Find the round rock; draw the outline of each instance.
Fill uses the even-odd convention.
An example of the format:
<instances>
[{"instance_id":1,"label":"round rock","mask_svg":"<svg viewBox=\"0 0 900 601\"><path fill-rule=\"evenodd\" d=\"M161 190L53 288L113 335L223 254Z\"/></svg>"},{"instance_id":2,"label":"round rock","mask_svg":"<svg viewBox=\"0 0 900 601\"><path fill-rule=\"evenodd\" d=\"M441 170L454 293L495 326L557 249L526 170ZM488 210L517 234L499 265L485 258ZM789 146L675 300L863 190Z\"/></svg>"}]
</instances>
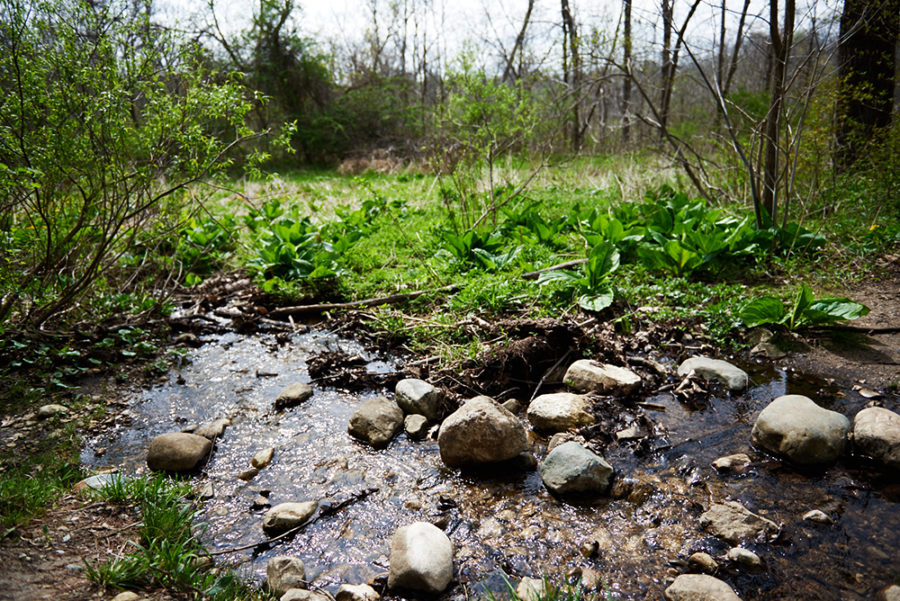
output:
<instances>
[{"instance_id":1,"label":"round rock","mask_svg":"<svg viewBox=\"0 0 900 601\"><path fill-rule=\"evenodd\" d=\"M295 406L301 404L313 396L313 390L309 384L302 382L298 382L287 386L276 398L274 404L274 409L279 410Z\"/></svg>"},{"instance_id":2,"label":"round rock","mask_svg":"<svg viewBox=\"0 0 900 601\"><path fill-rule=\"evenodd\" d=\"M150 443L147 456L147 463L149 468L154 471L164 471L179 472L192 470L205 458L212 448L212 442L205 437L187 433L167 433L156 437Z\"/></svg>"},{"instance_id":3,"label":"round rock","mask_svg":"<svg viewBox=\"0 0 900 601\"><path fill-rule=\"evenodd\" d=\"M718 564L712 556L704 552L698 552L692 554L688 559L688 564L693 567L698 571L711 574L714 573L718 570Z\"/></svg>"},{"instance_id":4,"label":"round rock","mask_svg":"<svg viewBox=\"0 0 900 601\"><path fill-rule=\"evenodd\" d=\"M395 389L395 399L400 408L407 414L417 414L422 415L431 420L436 420L440 415L441 392L429 383L419 379L405 379L398 382Z\"/></svg>"},{"instance_id":5,"label":"round rock","mask_svg":"<svg viewBox=\"0 0 900 601\"><path fill-rule=\"evenodd\" d=\"M527 411L527 417L532 426L537 430L547 432L558 432L593 424L594 418L589 411L591 407L589 402L585 396L564 392L538 396L530 404Z\"/></svg>"},{"instance_id":6,"label":"round rock","mask_svg":"<svg viewBox=\"0 0 900 601\"><path fill-rule=\"evenodd\" d=\"M317 502L311 501L309 502L290 502L278 504L270 509L265 515L263 521L263 529L267 534L276 535L285 532L306 522L313 514L316 510L317 506Z\"/></svg>"},{"instance_id":7,"label":"round rock","mask_svg":"<svg viewBox=\"0 0 900 601\"><path fill-rule=\"evenodd\" d=\"M638 388L641 383L641 378L629 369L609 364L603 364L593 360L583 359L571 364L564 375L563 382L570 388L582 393L596 392L602 394L629 394Z\"/></svg>"},{"instance_id":8,"label":"round rock","mask_svg":"<svg viewBox=\"0 0 900 601\"><path fill-rule=\"evenodd\" d=\"M684 361L679 367L677 371L678 376L683 377L693 371L698 375L708 380L714 379L720 382L733 391L743 390L748 386L749 380L748 374L739 368L725 361L713 359L706 357L693 357Z\"/></svg>"},{"instance_id":9,"label":"round rock","mask_svg":"<svg viewBox=\"0 0 900 601\"><path fill-rule=\"evenodd\" d=\"M274 448L269 447L259 451L251 458L251 466L260 470L268 466L272 460L274 455Z\"/></svg>"},{"instance_id":10,"label":"round rock","mask_svg":"<svg viewBox=\"0 0 900 601\"><path fill-rule=\"evenodd\" d=\"M268 561L266 568L267 583L267 587L277 595L281 595L290 589L301 589L307 587L304 563L299 558L288 556L276 556Z\"/></svg>"},{"instance_id":11,"label":"round rock","mask_svg":"<svg viewBox=\"0 0 900 601\"><path fill-rule=\"evenodd\" d=\"M376 448L385 448L390 441L402 428L404 418L402 410L396 404L385 397L376 397L361 404L351 417L349 422L348 431L351 436L366 442Z\"/></svg>"},{"instance_id":12,"label":"round rock","mask_svg":"<svg viewBox=\"0 0 900 601\"><path fill-rule=\"evenodd\" d=\"M58 404L48 404L40 407L36 412L37 417L41 419L46 419L56 415L68 413L68 408Z\"/></svg>"},{"instance_id":13,"label":"round rock","mask_svg":"<svg viewBox=\"0 0 900 601\"><path fill-rule=\"evenodd\" d=\"M441 458L445 464L455 467L497 462L512 459L528 449L527 433L519 419L492 399L483 396L471 399L444 420L439 430L438 441Z\"/></svg>"},{"instance_id":14,"label":"round rock","mask_svg":"<svg viewBox=\"0 0 900 601\"><path fill-rule=\"evenodd\" d=\"M279 601L332 601L331 597L323 593L297 588L290 588L280 597Z\"/></svg>"},{"instance_id":15,"label":"round rock","mask_svg":"<svg viewBox=\"0 0 900 601\"><path fill-rule=\"evenodd\" d=\"M430 523L418 522L398 529L392 538L390 552L388 585L390 589L405 589L418 591L430 594L439 594L447 588L453 576L453 548L450 540L445 533Z\"/></svg>"},{"instance_id":16,"label":"round rock","mask_svg":"<svg viewBox=\"0 0 900 601\"><path fill-rule=\"evenodd\" d=\"M418 414L410 414L405 417L404 422L404 429L408 437L415 440L422 439L427 435L428 429L428 420L424 415Z\"/></svg>"},{"instance_id":17,"label":"round rock","mask_svg":"<svg viewBox=\"0 0 900 601\"><path fill-rule=\"evenodd\" d=\"M808 465L831 463L844 453L850 428L850 421L842 414L822 408L806 396L798 395L786 395L777 398L764 408L757 419L751 433L751 442L760 448L784 457L797 464Z\"/></svg>"},{"instance_id":18,"label":"round rock","mask_svg":"<svg viewBox=\"0 0 900 601\"><path fill-rule=\"evenodd\" d=\"M733 547L726 553L726 559L736 564L752 568L756 568L761 566L762 562L759 556L755 553L747 549L740 547Z\"/></svg>"},{"instance_id":19,"label":"round rock","mask_svg":"<svg viewBox=\"0 0 900 601\"><path fill-rule=\"evenodd\" d=\"M726 583L712 576L696 574L684 574L677 577L673 583L664 591L664 598L668 601L740 601L740 599L731 587Z\"/></svg>"},{"instance_id":20,"label":"round rock","mask_svg":"<svg viewBox=\"0 0 900 601\"><path fill-rule=\"evenodd\" d=\"M766 540L777 534L779 528L774 522L751 512L738 502L730 501L722 504L714 504L704 513L700 517L700 526L712 534L733 544L737 544L745 540Z\"/></svg>"},{"instance_id":21,"label":"round rock","mask_svg":"<svg viewBox=\"0 0 900 601\"><path fill-rule=\"evenodd\" d=\"M576 442L572 441L559 445L550 452L541 466L540 471L542 479L546 487L552 492L559 495L578 494L601 494L609 489L610 482L614 472L612 466L602 457L588 450Z\"/></svg>"},{"instance_id":22,"label":"round rock","mask_svg":"<svg viewBox=\"0 0 900 601\"><path fill-rule=\"evenodd\" d=\"M380 597L376 590L367 584L353 585L342 584L339 588L335 596L335 601L378 601Z\"/></svg>"},{"instance_id":23,"label":"round rock","mask_svg":"<svg viewBox=\"0 0 900 601\"><path fill-rule=\"evenodd\" d=\"M854 418L853 437L854 450L857 454L868 458L891 469L900 470L900 414L878 407L872 407L861 410Z\"/></svg>"}]
</instances>

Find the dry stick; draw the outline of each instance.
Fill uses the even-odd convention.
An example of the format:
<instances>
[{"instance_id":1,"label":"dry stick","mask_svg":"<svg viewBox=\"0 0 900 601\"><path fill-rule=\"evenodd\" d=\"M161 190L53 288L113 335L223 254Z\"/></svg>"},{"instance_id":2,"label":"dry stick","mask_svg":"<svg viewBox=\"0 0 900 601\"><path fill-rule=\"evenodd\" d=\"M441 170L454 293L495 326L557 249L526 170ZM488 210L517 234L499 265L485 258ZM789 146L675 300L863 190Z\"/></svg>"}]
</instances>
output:
<instances>
[{"instance_id":1,"label":"dry stick","mask_svg":"<svg viewBox=\"0 0 900 601\"><path fill-rule=\"evenodd\" d=\"M365 489L353 494L347 499L335 506L324 509L320 509L319 513L303 523L281 534L266 540L208 553L209 556L215 556L222 555L253 548L263 545L267 545L287 537L308 526L323 517L327 517L335 514L350 505L365 499L371 494L378 491L378 488Z\"/></svg>"},{"instance_id":2,"label":"dry stick","mask_svg":"<svg viewBox=\"0 0 900 601\"><path fill-rule=\"evenodd\" d=\"M537 395L538 392L546 380L562 363L569 355L571 353L571 349L570 349L546 372L538 383L529 401L529 405Z\"/></svg>"},{"instance_id":3,"label":"dry stick","mask_svg":"<svg viewBox=\"0 0 900 601\"><path fill-rule=\"evenodd\" d=\"M277 308L269 312L269 316L278 317L285 316L322 313L328 311L361 307L376 306L386 304L393 304L408 300L412 300L430 292L455 292L460 288L456 285L450 285L431 290L420 290L415 292L395 294L389 296L342 303L329 303Z\"/></svg>"},{"instance_id":4,"label":"dry stick","mask_svg":"<svg viewBox=\"0 0 900 601\"><path fill-rule=\"evenodd\" d=\"M575 266L586 263L589 260L586 258L582 258L564 262L545 268L530 272L525 273L521 276L523 279L530 280L536 279L543 273Z\"/></svg>"}]
</instances>

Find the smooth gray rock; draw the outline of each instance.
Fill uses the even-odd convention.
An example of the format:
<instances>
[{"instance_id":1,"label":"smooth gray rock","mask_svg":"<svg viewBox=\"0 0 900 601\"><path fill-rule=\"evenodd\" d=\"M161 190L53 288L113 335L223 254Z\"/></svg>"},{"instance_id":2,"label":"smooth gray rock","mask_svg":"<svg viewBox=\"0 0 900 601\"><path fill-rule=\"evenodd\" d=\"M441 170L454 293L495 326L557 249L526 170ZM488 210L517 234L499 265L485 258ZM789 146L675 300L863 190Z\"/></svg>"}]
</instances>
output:
<instances>
[{"instance_id":1,"label":"smooth gray rock","mask_svg":"<svg viewBox=\"0 0 900 601\"><path fill-rule=\"evenodd\" d=\"M629 394L638 388L641 383L641 378L629 369L588 359L582 359L571 364L564 375L563 382L570 388L582 393L593 392L603 394Z\"/></svg>"},{"instance_id":2,"label":"smooth gray rock","mask_svg":"<svg viewBox=\"0 0 900 601\"><path fill-rule=\"evenodd\" d=\"M395 389L395 399L400 408L407 414L416 414L423 415L430 420L438 420L442 396L439 390L429 383L418 379L405 379L398 382Z\"/></svg>"},{"instance_id":3,"label":"smooth gray rock","mask_svg":"<svg viewBox=\"0 0 900 601\"><path fill-rule=\"evenodd\" d=\"M199 436L202 436L211 440L222 436L227 426L231 425L231 420L227 418L218 418L218 419L198 427L193 433Z\"/></svg>"},{"instance_id":4,"label":"smooth gray rock","mask_svg":"<svg viewBox=\"0 0 900 601\"><path fill-rule=\"evenodd\" d=\"M268 588L277 595L281 595L290 589L301 589L307 586L304 563L298 558L289 556L276 556L268 561L266 568L266 574L267 578L266 583Z\"/></svg>"},{"instance_id":5,"label":"smooth gray rock","mask_svg":"<svg viewBox=\"0 0 900 601\"><path fill-rule=\"evenodd\" d=\"M36 416L41 419L46 419L54 416L68 413L68 408L58 404L46 404L37 409Z\"/></svg>"},{"instance_id":6,"label":"smooth gray rock","mask_svg":"<svg viewBox=\"0 0 900 601\"><path fill-rule=\"evenodd\" d=\"M435 526L425 522L418 522L398 529L392 538L390 551L388 589L405 589L419 591L430 594L439 594L447 588L453 576L453 546L446 534Z\"/></svg>"},{"instance_id":7,"label":"smooth gray rock","mask_svg":"<svg viewBox=\"0 0 900 601\"><path fill-rule=\"evenodd\" d=\"M712 466L719 472L741 472L747 469L751 463L751 459L746 453L739 453L718 458L712 462Z\"/></svg>"},{"instance_id":8,"label":"smooth gray rock","mask_svg":"<svg viewBox=\"0 0 900 601\"><path fill-rule=\"evenodd\" d=\"M614 469L604 458L586 449L577 442L571 441L558 446L549 453L540 468L541 477L546 487L551 491L559 495L576 494L601 494L609 488Z\"/></svg>"},{"instance_id":9,"label":"smooth gray rock","mask_svg":"<svg viewBox=\"0 0 900 601\"><path fill-rule=\"evenodd\" d=\"M119 480L124 481L122 482L129 480L125 477L116 473L105 473L91 476L80 481L73 486L73 492L80 492L84 490L99 490Z\"/></svg>"},{"instance_id":10,"label":"smooth gray rock","mask_svg":"<svg viewBox=\"0 0 900 601\"><path fill-rule=\"evenodd\" d=\"M540 395L531 402L527 411L527 417L532 426L537 430L545 432L558 432L593 424L595 419L590 412L591 406L586 396L564 392L559 393Z\"/></svg>"},{"instance_id":11,"label":"smooth gray rock","mask_svg":"<svg viewBox=\"0 0 900 601\"><path fill-rule=\"evenodd\" d=\"M274 448L269 447L261 450L256 453L251 460L251 466L260 470L268 466L272 460L274 455Z\"/></svg>"},{"instance_id":12,"label":"smooth gray rock","mask_svg":"<svg viewBox=\"0 0 900 601\"><path fill-rule=\"evenodd\" d=\"M732 547L726 554L726 559L736 564L752 568L760 567L762 565L762 561L758 555L747 549L740 547Z\"/></svg>"},{"instance_id":13,"label":"smooth gray rock","mask_svg":"<svg viewBox=\"0 0 900 601\"><path fill-rule=\"evenodd\" d=\"M779 529L777 524L751 512L738 502L730 501L722 504L714 504L704 513L700 517L700 526L712 534L733 544L738 544L746 540L767 540L774 537Z\"/></svg>"},{"instance_id":14,"label":"smooth gray rock","mask_svg":"<svg viewBox=\"0 0 900 601\"><path fill-rule=\"evenodd\" d=\"M263 529L267 534L274 535L280 534L303 524L315 513L317 506L317 501L311 501L307 502L292 502L282 503L275 506L268 510L263 519Z\"/></svg>"},{"instance_id":15,"label":"smooth gray rock","mask_svg":"<svg viewBox=\"0 0 900 601\"><path fill-rule=\"evenodd\" d=\"M444 420L439 430L438 441L441 457L445 464L454 467L497 462L511 459L529 449L526 430L519 419L492 399L483 396L471 399Z\"/></svg>"},{"instance_id":16,"label":"smooth gray rock","mask_svg":"<svg viewBox=\"0 0 900 601\"><path fill-rule=\"evenodd\" d=\"M749 378L746 372L728 362L704 357L693 357L684 361L679 367L677 371L678 376L683 377L693 371L698 375L706 379L716 379L732 391L744 390L749 385Z\"/></svg>"},{"instance_id":17,"label":"smooth gray rock","mask_svg":"<svg viewBox=\"0 0 900 601\"><path fill-rule=\"evenodd\" d=\"M664 591L664 598L668 601L740 601L740 599L731 587L726 583L712 576L699 574L684 574L677 577L673 583Z\"/></svg>"},{"instance_id":18,"label":"smooth gray rock","mask_svg":"<svg viewBox=\"0 0 900 601\"><path fill-rule=\"evenodd\" d=\"M404 429L408 437L416 440L424 438L428 431L428 420L424 415L418 414L408 414L404 420Z\"/></svg>"},{"instance_id":19,"label":"smooth gray rock","mask_svg":"<svg viewBox=\"0 0 900 601\"><path fill-rule=\"evenodd\" d=\"M877 593L876 597L876 601L900 601L900 586L896 585L891 585L882 589Z\"/></svg>"},{"instance_id":20,"label":"smooth gray rock","mask_svg":"<svg viewBox=\"0 0 900 601\"><path fill-rule=\"evenodd\" d=\"M353 585L342 584L339 588L335 596L335 601L377 601L381 598L375 589L367 584Z\"/></svg>"},{"instance_id":21,"label":"smooth gray rock","mask_svg":"<svg viewBox=\"0 0 900 601\"><path fill-rule=\"evenodd\" d=\"M403 412L395 403L384 397L376 397L361 404L351 417L349 422L348 431L351 436L366 442L376 448L382 448L387 446L392 438L399 432L403 425Z\"/></svg>"},{"instance_id":22,"label":"smooth gray rock","mask_svg":"<svg viewBox=\"0 0 900 601\"><path fill-rule=\"evenodd\" d=\"M290 385L281 392L276 398L273 406L277 410L288 408L301 404L313 396L313 390L309 384L302 382L297 382Z\"/></svg>"},{"instance_id":23,"label":"smooth gray rock","mask_svg":"<svg viewBox=\"0 0 900 601\"><path fill-rule=\"evenodd\" d=\"M894 470L900 470L900 414L878 407L871 407L862 410L855 416L853 431L853 445L856 453Z\"/></svg>"},{"instance_id":24,"label":"smooth gray rock","mask_svg":"<svg viewBox=\"0 0 900 601\"><path fill-rule=\"evenodd\" d=\"M698 570L705 573L712 574L718 571L718 564L712 556L704 552L695 552L688 559L688 564Z\"/></svg>"},{"instance_id":25,"label":"smooth gray rock","mask_svg":"<svg viewBox=\"0 0 900 601\"><path fill-rule=\"evenodd\" d=\"M850 428L850 421L842 414L819 407L808 397L798 395L785 395L775 399L759 414L751 433L751 442L760 448L784 457L797 464L808 465L831 463L845 452Z\"/></svg>"},{"instance_id":26,"label":"smooth gray rock","mask_svg":"<svg viewBox=\"0 0 900 601\"><path fill-rule=\"evenodd\" d=\"M147 460L148 467L154 471L164 471L179 472L192 470L206 457L212 447L211 441L205 437L187 433L167 433L156 437L151 442L148 449Z\"/></svg>"},{"instance_id":27,"label":"smooth gray rock","mask_svg":"<svg viewBox=\"0 0 900 601\"><path fill-rule=\"evenodd\" d=\"M501 405L513 414L518 415L522 411L523 407L522 403L518 400L514 398L506 400Z\"/></svg>"},{"instance_id":28,"label":"smooth gray rock","mask_svg":"<svg viewBox=\"0 0 900 601\"><path fill-rule=\"evenodd\" d=\"M290 588L280 597L279 601L332 601L331 597L323 593L297 588Z\"/></svg>"}]
</instances>

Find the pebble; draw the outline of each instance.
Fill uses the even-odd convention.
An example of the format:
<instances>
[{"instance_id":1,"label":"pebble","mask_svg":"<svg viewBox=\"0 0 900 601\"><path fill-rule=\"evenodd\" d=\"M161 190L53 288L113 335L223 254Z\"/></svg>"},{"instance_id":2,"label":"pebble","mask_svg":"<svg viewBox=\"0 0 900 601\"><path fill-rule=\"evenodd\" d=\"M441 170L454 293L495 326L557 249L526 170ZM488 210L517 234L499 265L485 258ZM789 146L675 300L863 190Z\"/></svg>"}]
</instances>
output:
<instances>
[{"instance_id":1,"label":"pebble","mask_svg":"<svg viewBox=\"0 0 900 601\"><path fill-rule=\"evenodd\" d=\"M273 458L274 454L274 449L270 447L261 450L256 453L251 460L251 466L261 470L269 465Z\"/></svg>"},{"instance_id":2,"label":"pebble","mask_svg":"<svg viewBox=\"0 0 900 601\"><path fill-rule=\"evenodd\" d=\"M762 562L759 556L751 551L740 547L734 547L726 553L726 559L737 564L753 568L761 566Z\"/></svg>"},{"instance_id":3,"label":"pebble","mask_svg":"<svg viewBox=\"0 0 900 601\"><path fill-rule=\"evenodd\" d=\"M805 521L810 521L823 524L832 524L833 522L832 518L822 511L817 509L806 512L801 518Z\"/></svg>"},{"instance_id":4,"label":"pebble","mask_svg":"<svg viewBox=\"0 0 900 601\"><path fill-rule=\"evenodd\" d=\"M704 552L698 552L691 555L688 559L688 564L701 572L712 574L718 570L718 564L712 556Z\"/></svg>"},{"instance_id":5,"label":"pebble","mask_svg":"<svg viewBox=\"0 0 900 601\"><path fill-rule=\"evenodd\" d=\"M112 601L135 601L141 598L139 595L131 591L127 591L120 593L113 597Z\"/></svg>"}]
</instances>

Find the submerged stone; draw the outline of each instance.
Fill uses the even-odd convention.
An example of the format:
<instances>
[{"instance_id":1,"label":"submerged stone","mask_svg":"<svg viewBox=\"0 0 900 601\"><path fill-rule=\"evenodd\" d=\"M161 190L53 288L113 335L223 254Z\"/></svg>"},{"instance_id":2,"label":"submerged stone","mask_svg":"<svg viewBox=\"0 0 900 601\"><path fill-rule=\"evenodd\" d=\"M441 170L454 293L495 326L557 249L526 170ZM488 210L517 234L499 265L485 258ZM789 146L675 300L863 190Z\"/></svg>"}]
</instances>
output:
<instances>
[{"instance_id":1,"label":"submerged stone","mask_svg":"<svg viewBox=\"0 0 900 601\"><path fill-rule=\"evenodd\" d=\"M277 595L281 595L290 589L302 589L307 587L304 563L297 557L283 556L277 556L269 560L266 567L267 586L271 591Z\"/></svg>"},{"instance_id":2,"label":"submerged stone","mask_svg":"<svg viewBox=\"0 0 900 601\"><path fill-rule=\"evenodd\" d=\"M608 490L614 471L613 467L602 457L581 446L578 442L571 441L558 446L549 453L540 468L541 477L546 487L551 491L559 495L580 494L601 494Z\"/></svg>"},{"instance_id":3,"label":"submerged stone","mask_svg":"<svg viewBox=\"0 0 900 601\"><path fill-rule=\"evenodd\" d=\"M290 385L281 392L276 398L273 406L277 410L288 408L301 404L313 396L313 390L309 384L302 382L297 382Z\"/></svg>"},{"instance_id":4,"label":"submerged stone","mask_svg":"<svg viewBox=\"0 0 900 601\"><path fill-rule=\"evenodd\" d=\"M746 540L767 540L775 536L779 529L777 524L751 512L735 500L720 504L714 504L704 513L700 517L700 526L712 534L733 544L737 544Z\"/></svg>"}]
</instances>

